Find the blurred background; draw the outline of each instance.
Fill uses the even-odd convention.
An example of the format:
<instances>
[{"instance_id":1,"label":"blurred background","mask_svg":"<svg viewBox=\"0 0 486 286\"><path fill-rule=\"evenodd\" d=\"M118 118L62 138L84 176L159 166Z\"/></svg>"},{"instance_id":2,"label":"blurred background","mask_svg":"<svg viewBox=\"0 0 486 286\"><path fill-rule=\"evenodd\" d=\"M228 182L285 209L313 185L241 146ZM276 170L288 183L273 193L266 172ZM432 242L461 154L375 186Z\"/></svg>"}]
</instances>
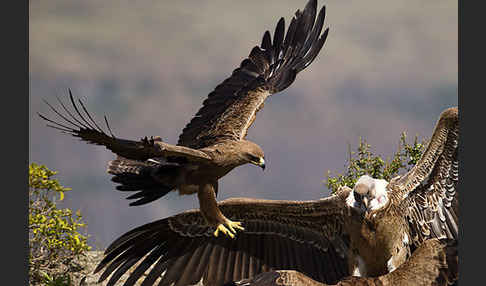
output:
<instances>
[{"instance_id":1,"label":"blurred background","mask_svg":"<svg viewBox=\"0 0 486 286\"><path fill-rule=\"evenodd\" d=\"M81 210L88 225L89 245L103 248L120 235L137 226L199 206L196 196L179 196L173 193L148 205L129 208L125 193L117 192L106 171L107 162L115 156L103 147L90 145L46 127L36 113L52 114L42 99L56 104L55 95L65 99L68 87L85 102L87 108L102 122L102 115L107 115L114 133L121 138L138 139L143 136L160 135L164 141L175 144L181 131L201 106L208 93L228 76L260 41L265 30L273 31L280 16L285 18L287 27L295 11L304 8L306 0L231 1L225 0L201 1L83 1L59 0L33 1L29 2L30 149L29 160L59 171L57 177L63 185L73 188L66 196L62 206ZM406 131L410 140L416 135L429 138L441 110L457 104L458 68L458 13L457 0L398 0L342 1L319 1L318 8L326 4L326 27L330 28L329 36L320 54L307 69L298 74L296 81L286 90L269 98L248 133L248 138L264 148L267 164L265 172L252 165L238 167L221 180L218 200L240 196L271 199L304 200L318 199L330 195L324 183L327 171L342 172L348 157L348 143L354 150L362 136L382 156L391 156L397 148L401 131Z\"/></svg>"}]
</instances>

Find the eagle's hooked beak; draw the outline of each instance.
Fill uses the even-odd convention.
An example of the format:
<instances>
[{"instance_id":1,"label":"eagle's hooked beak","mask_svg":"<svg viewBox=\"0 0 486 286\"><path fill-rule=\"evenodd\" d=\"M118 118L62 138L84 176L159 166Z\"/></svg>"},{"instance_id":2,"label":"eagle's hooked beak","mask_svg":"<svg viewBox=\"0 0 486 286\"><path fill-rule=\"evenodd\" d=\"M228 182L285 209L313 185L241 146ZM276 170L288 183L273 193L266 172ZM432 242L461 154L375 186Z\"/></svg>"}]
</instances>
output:
<instances>
[{"instance_id":1,"label":"eagle's hooked beak","mask_svg":"<svg viewBox=\"0 0 486 286\"><path fill-rule=\"evenodd\" d=\"M265 160L262 158L261 157L258 165L262 168L263 172L265 169Z\"/></svg>"},{"instance_id":2,"label":"eagle's hooked beak","mask_svg":"<svg viewBox=\"0 0 486 286\"><path fill-rule=\"evenodd\" d=\"M265 169L265 160L261 157L260 156L259 161L252 161L251 163L258 166L262 168L263 172Z\"/></svg>"}]
</instances>

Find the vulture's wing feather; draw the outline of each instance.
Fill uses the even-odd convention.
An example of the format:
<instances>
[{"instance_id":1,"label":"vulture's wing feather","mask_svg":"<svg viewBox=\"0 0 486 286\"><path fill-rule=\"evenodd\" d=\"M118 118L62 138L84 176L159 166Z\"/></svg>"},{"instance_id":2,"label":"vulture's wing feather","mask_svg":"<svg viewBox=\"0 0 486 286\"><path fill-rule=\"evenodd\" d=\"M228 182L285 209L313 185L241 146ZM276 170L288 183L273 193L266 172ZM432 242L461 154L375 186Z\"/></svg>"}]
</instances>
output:
<instances>
[{"instance_id":1,"label":"vulture's wing feather","mask_svg":"<svg viewBox=\"0 0 486 286\"><path fill-rule=\"evenodd\" d=\"M334 196L316 201L280 201L239 198L227 200L219 203L219 208L230 219L244 222L245 231L238 233L235 239L213 236L214 227L208 227L199 211L194 210L153 222L131 230L114 241L105 251L105 257L97 267L96 272L102 271L101 281L112 275L110 280L112 284L132 266L133 270L124 286L134 285L138 279L144 280L144 285L153 285L162 272L161 285L190 285L195 284L202 279L205 285L217 285L250 277L264 271L279 269L295 269L318 281L333 283L348 275L347 268L347 238L343 231L343 226L348 210L344 202L348 192L344 191ZM146 274L146 278L141 277Z\"/></svg>"},{"instance_id":2,"label":"vulture's wing feather","mask_svg":"<svg viewBox=\"0 0 486 286\"><path fill-rule=\"evenodd\" d=\"M457 184L459 179L458 168L459 168L458 157L459 129L458 108L449 108L442 113L433 133L432 137L424 153L418 163L406 174L402 177L391 181L389 187L396 199L407 215L409 222L413 243L417 246L428 238L441 238L458 239L458 225L459 221Z\"/></svg>"},{"instance_id":3,"label":"vulture's wing feather","mask_svg":"<svg viewBox=\"0 0 486 286\"><path fill-rule=\"evenodd\" d=\"M69 90L69 98L73 109L67 108L65 104L58 98L59 103L62 108L63 112L61 112L52 106L49 102L45 102L55 114L61 118L61 121L54 121L41 114L38 114L42 119L48 122L48 126L54 128L78 138L91 144L102 145L116 154L128 159L144 161L150 158L159 157L182 157L190 161L206 161L211 160L209 156L203 152L182 146L178 146L165 143L160 140L145 137L138 141L129 140L117 138L113 134L106 118L104 117L106 125L110 135L106 133L99 126L85 107L82 101L78 99L78 103L74 100L71 90Z\"/></svg>"},{"instance_id":4,"label":"vulture's wing feather","mask_svg":"<svg viewBox=\"0 0 486 286\"><path fill-rule=\"evenodd\" d=\"M440 241L436 239L431 239L424 242L412 255L409 259L392 272L378 277L347 277L339 281L335 286L375 286L379 285L386 286L431 285L444 286L453 284L458 278L458 265L457 240L452 240ZM226 284L225 286L324 286L328 285L319 282L298 271L292 270L277 270L259 274L252 278L242 280Z\"/></svg>"},{"instance_id":5,"label":"vulture's wing feather","mask_svg":"<svg viewBox=\"0 0 486 286\"><path fill-rule=\"evenodd\" d=\"M220 84L210 93L200 109L192 120L187 124L179 138L178 145L194 148L201 148L209 146L222 139L239 140L245 138L248 129L255 119L256 113L262 108L267 97L286 88L295 80L296 74L308 66L315 59L327 38L328 28L321 34L325 17L325 6L321 9L316 19L317 0L310 0L303 11L297 11L292 20L284 37L285 26L283 17L278 23L273 36L273 44L269 30L265 32L260 46L255 46L251 51L248 57L241 62L240 67L234 70L231 76Z\"/></svg>"}]
</instances>

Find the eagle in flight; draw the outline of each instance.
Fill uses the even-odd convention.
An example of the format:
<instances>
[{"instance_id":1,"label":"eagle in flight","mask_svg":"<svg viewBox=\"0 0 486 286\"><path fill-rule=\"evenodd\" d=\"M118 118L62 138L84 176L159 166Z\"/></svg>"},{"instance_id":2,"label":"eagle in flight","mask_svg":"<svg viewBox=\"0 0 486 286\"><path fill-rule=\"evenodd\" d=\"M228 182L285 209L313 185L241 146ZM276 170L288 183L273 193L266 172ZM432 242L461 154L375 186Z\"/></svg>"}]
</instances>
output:
<instances>
[{"instance_id":1,"label":"eagle in flight","mask_svg":"<svg viewBox=\"0 0 486 286\"><path fill-rule=\"evenodd\" d=\"M237 229L244 229L240 222L228 220L217 207L218 180L236 167L249 163L265 168L264 152L258 145L245 139L248 130L254 121L257 112L262 108L267 97L285 89L295 80L297 74L311 64L319 53L325 42L328 34L328 28L321 34L325 18L325 6L317 13L317 0L309 0L303 11L298 10L292 19L286 33L284 17L278 21L272 38L269 31L265 32L260 46L255 46L250 53L232 73L230 77L225 80L210 93L200 109L183 130L176 145L166 144L158 136L135 141L117 138L112 133L105 116L105 122L110 135L100 128L79 99L77 104L69 90L70 100L74 109L68 109L62 101L58 100L65 113L60 112L47 102L49 106L64 122L55 121L40 114L41 118L49 122L48 126L53 127L93 144L102 145L119 156L108 164L108 173L114 175L112 181L118 183L117 190L131 192L137 192L126 199L138 199L129 205L142 205L162 197L171 191L178 190L180 194L197 194L201 213L208 225L215 227L214 236L221 232L233 238Z\"/></svg>"},{"instance_id":2,"label":"eagle in flight","mask_svg":"<svg viewBox=\"0 0 486 286\"><path fill-rule=\"evenodd\" d=\"M263 272L278 270L294 270L318 282L334 284L349 276L378 277L394 272L420 248L427 253L427 247L438 247L435 243L424 243L432 239L458 241L459 207L458 189L459 173L458 155L459 133L458 109L454 107L442 112L427 147L416 165L403 175L393 178L390 182L365 176L361 177L353 188L342 187L332 196L318 200L304 201L270 200L243 198L232 198L219 202L219 208L231 219L244 222L246 230L231 240L213 236L211 228L204 222L204 214L198 210L191 210L135 228L119 237L108 246L103 259L94 271L102 271L99 280L103 281L111 275L107 285L113 285L131 268L124 286L130 286L143 277L143 285L193 285L202 281L202 285L217 285L254 277ZM428 265L424 265L413 269L426 269ZM386 277L401 277L394 274Z\"/></svg>"}]
</instances>

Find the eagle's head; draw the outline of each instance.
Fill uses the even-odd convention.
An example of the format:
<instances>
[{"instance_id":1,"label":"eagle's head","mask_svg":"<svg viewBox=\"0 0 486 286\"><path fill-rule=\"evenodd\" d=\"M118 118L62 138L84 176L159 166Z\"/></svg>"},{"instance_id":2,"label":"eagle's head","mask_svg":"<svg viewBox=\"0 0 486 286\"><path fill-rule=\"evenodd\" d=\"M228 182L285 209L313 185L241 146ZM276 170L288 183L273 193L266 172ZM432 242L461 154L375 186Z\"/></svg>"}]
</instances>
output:
<instances>
[{"instance_id":1,"label":"eagle's head","mask_svg":"<svg viewBox=\"0 0 486 286\"><path fill-rule=\"evenodd\" d=\"M249 163L253 164L262 168L262 170L265 170L265 164L264 153L260 146L250 141L244 140L243 140L239 142L241 142L240 156L243 160L244 163Z\"/></svg>"},{"instance_id":2,"label":"eagle's head","mask_svg":"<svg viewBox=\"0 0 486 286\"><path fill-rule=\"evenodd\" d=\"M389 200L387 190L388 181L381 179L375 179L367 175L364 175L359 178L346 200L347 204L352 207L357 209L361 212L369 213L369 212L378 210L382 208L387 204Z\"/></svg>"}]
</instances>

